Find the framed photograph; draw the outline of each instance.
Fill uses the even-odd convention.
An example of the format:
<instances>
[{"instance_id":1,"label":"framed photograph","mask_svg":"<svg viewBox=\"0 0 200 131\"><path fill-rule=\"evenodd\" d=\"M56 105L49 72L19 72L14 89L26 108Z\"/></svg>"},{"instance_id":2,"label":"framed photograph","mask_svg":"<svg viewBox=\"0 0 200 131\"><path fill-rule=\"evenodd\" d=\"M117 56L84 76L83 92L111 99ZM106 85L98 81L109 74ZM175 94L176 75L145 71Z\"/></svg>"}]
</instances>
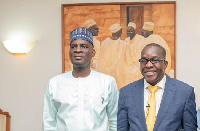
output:
<instances>
[{"instance_id":1,"label":"framed photograph","mask_svg":"<svg viewBox=\"0 0 200 131\"><path fill-rule=\"evenodd\" d=\"M141 51L144 46L150 43L156 43L162 46L166 49L166 59L168 62L168 66L165 73L172 77L175 77L176 71L176 60L175 56L176 34L176 2L169 2L150 2L134 3L136 2L128 3L98 3L92 4L68 4L62 5L62 31L63 69L63 73L72 70L72 65L70 61L69 54L69 48L70 40L69 35L72 30L79 27L85 27L91 29L94 35L93 40L94 47L96 51L96 55L92 59L91 65L91 69L113 76L116 80L119 89L124 86L143 77L140 72L140 65L139 60L141 56Z\"/></svg>"}]
</instances>

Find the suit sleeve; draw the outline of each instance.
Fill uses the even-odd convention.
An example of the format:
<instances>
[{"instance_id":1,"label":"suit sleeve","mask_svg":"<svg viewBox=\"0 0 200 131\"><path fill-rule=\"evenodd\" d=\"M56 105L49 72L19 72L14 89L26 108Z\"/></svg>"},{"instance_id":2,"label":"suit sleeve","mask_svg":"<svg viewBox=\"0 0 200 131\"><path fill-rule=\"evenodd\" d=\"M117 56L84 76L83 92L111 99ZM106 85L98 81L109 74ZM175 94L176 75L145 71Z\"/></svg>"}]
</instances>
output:
<instances>
[{"instance_id":1,"label":"suit sleeve","mask_svg":"<svg viewBox=\"0 0 200 131\"><path fill-rule=\"evenodd\" d=\"M184 131L193 131L197 130L197 124L196 111L196 107L195 98L194 89L192 88L189 92L189 93L185 106L184 110L182 123L183 125Z\"/></svg>"},{"instance_id":2,"label":"suit sleeve","mask_svg":"<svg viewBox=\"0 0 200 131\"><path fill-rule=\"evenodd\" d=\"M47 88L44 100L44 104L43 117L43 131L55 131L56 129L56 116L57 112L52 99L52 94L51 85L50 82Z\"/></svg>"},{"instance_id":3,"label":"suit sleeve","mask_svg":"<svg viewBox=\"0 0 200 131\"><path fill-rule=\"evenodd\" d=\"M129 129L128 116L127 107L126 109L123 96L123 92L124 91L120 90L118 103L118 107L117 122L117 131L128 131Z\"/></svg>"}]
</instances>

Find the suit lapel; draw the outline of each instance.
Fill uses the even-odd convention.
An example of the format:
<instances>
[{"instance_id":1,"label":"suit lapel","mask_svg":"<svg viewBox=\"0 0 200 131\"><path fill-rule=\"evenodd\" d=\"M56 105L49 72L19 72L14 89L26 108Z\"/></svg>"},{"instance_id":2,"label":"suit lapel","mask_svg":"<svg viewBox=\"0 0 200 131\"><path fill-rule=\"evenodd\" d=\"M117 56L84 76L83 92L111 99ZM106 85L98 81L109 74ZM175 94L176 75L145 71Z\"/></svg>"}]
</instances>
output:
<instances>
[{"instance_id":1,"label":"suit lapel","mask_svg":"<svg viewBox=\"0 0 200 131\"><path fill-rule=\"evenodd\" d=\"M140 79L136 85L134 85L136 86L132 88L134 100L135 100L135 105L137 112L137 114L139 118L141 124L145 131L147 131L146 124L145 116L144 111L144 79Z\"/></svg>"},{"instance_id":2,"label":"suit lapel","mask_svg":"<svg viewBox=\"0 0 200 131\"><path fill-rule=\"evenodd\" d=\"M159 110L157 116L154 128L155 131L159 126L163 119L166 115L168 109L172 100L173 100L173 98L176 88L175 83L173 83L172 78L170 78L167 74L166 77L166 82L164 91L162 99Z\"/></svg>"}]
</instances>

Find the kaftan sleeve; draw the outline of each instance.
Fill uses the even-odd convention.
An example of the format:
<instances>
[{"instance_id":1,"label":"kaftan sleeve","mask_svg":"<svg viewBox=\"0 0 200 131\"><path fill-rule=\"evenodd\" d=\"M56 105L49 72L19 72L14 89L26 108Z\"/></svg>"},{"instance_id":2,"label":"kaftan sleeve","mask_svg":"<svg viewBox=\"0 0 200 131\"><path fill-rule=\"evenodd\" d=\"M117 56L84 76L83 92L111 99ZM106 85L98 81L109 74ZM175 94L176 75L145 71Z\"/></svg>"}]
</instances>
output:
<instances>
[{"instance_id":1,"label":"kaftan sleeve","mask_svg":"<svg viewBox=\"0 0 200 131\"><path fill-rule=\"evenodd\" d=\"M57 124L56 117L57 111L55 106L53 102L52 91L52 87L50 82L49 85L47 87L44 99L44 103L43 118L43 131L56 131L56 122Z\"/></svg>"},{"instance_id":2,"label":"kaftan sleeve","mask_svg":"<svg viewBox=\"0 0 200 131\"><path fill-rule=\"evenodd\" d=\"M197 122L198 128L200 131L200 106L197 111Z\"/></svg>"},{"instance_id":3,"label":"kaftan sleeve","mask_svg":"<svg viewBox=\"0 0 200 131\"><path fill-rule=\"evenodd\" d=\"M109 87L108 93L109 97L108 99L109 99L107 107L107 111L110 128L110 131L117 131L117 117L118 103L118 99L119 95L117 86L116 82L114 78L112 78L110 82Z\"/></svg>"}]
</instances>

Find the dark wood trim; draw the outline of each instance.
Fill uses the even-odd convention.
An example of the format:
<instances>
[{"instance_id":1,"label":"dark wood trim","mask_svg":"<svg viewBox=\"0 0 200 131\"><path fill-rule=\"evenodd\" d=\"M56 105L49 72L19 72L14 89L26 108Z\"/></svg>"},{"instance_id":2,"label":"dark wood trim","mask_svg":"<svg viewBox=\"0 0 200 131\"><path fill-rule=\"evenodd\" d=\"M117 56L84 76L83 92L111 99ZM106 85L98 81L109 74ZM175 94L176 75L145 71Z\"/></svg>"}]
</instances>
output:
<instances>
[{"instance_id":1,"label":"dark wood trim","mask_svg":"<svg viewBox=\"0 0 200 131\"><path fill-rule=\"evenodd\" d=\"M64 19L64 5L62 5L61 10L61 16L62 14L61 19L62 19L61 22L62 38L61 37L62 41L62 71L64 74L65 70L64 71L65 67L65 57L64 54L65 56L64 51L65 51L64 48L64 43L65 45L64 38L64 27L63 29L64 25L64 21L63 23Z\"/></svg>"},{"instance_id":2,"label":"dark wood trim","mask_svg":"<svg viewBox=\"0 0 200 131\"><path fill-rule=\"evenodd\" d=\"M174 62L175 60L174 65L174 78L176 78L176 0L174 3L174 11L175 9L174 14L175 15L174 18L175 18L174 21Z\"/></svg>"},{"instance_id":3,"label":"dark wood trim","mask_svg":"<svg viewBox=\"0 0 200 131\"><path fill-rule=\"evenodd\" d=\"M76 5L80 6L93 5L120 5L118 4L122 5L137 4L174 4L177 2L175 1L154 1L150 2L151 1L147 2L119 2L105 3L81 3L67 4L62 4L62 7L66 5L67 6L78 6Z\"/></svg>"}]
</instances>

